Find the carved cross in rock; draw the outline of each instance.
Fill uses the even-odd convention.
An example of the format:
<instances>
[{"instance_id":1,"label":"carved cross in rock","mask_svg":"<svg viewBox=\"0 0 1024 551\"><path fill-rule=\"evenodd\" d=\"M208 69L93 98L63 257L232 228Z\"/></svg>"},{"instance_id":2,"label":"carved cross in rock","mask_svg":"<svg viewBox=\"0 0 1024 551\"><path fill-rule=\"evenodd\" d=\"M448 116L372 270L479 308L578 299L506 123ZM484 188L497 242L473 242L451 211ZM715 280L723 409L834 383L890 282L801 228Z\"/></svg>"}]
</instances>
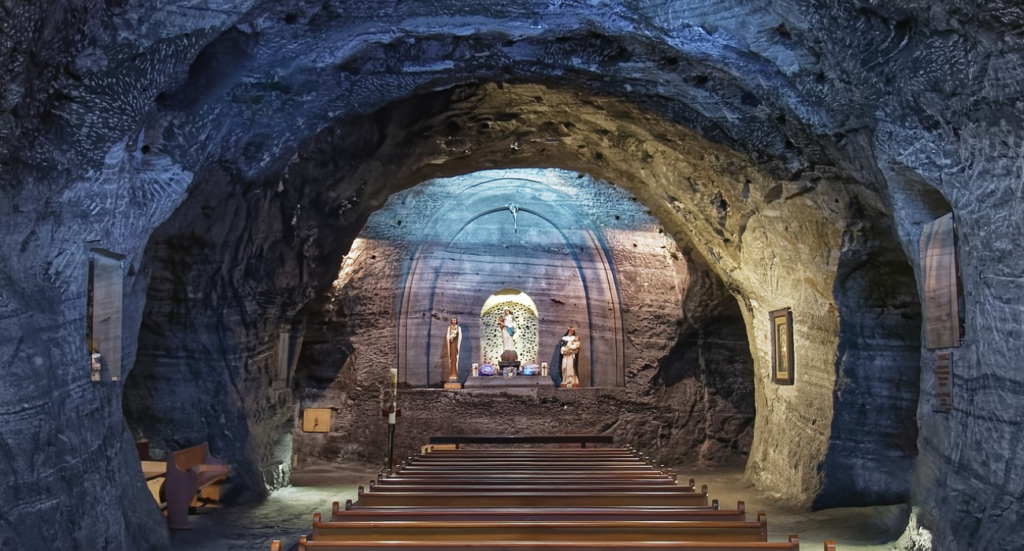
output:
<instances>
[{"instance_id":1,"label":"carved cross in rock","mask_svg":"<svg viewBox=\"0 0 1024 551\"><path fill-rule=\"evenodd\" d=\"M517 233L517 215L520 207L514 203L507 203L506 206L512 214L514 222L514 233Z\"/></svg>"}]
</instances>

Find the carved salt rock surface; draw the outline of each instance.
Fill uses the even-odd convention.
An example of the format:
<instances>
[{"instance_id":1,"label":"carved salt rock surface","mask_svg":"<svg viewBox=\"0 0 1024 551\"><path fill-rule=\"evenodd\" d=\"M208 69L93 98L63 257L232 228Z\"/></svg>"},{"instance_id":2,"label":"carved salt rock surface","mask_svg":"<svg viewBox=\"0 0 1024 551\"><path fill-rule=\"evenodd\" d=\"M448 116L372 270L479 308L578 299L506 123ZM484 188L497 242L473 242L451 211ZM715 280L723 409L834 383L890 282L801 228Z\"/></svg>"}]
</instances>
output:
<instances>
[{"instance_id":1,"label":"carved salt rock surface","mask_svg":"<svg viewBox=\"0 0 1024 551\"><path fill-rule=\"evenodd\" d=\"M587 5L448 6L407 1L386 21L372 3L302 7L285 4L215 3L216 10L177 10L174 5L111 1L108 10L77 9L62 3L18 3L4 21L6 75L0 121L3 190L5 254L0 306L2 355L16 358L8 380L34 381L42 373L57 373L52 386L5 397L5 411L23 411L27 396L87 408L94 397L69 392L72 375L59 375L81 355L79 321L55 327L53 319L82 320L84 286L77 280L67 287L61 266L75 266L83 235L110 230L102 236L138 262L146 236L184 196L184 188L169 188L157 211L138 214L144 203L131 198L101 203L96 218L67 217L52 199L77 186L81 197L98 188L148 187L140 173L112 174L96 170L117 144L126 144L144 168L154 154L187 172L201 174L208 159L220 159L250 174L273 174L270 190L300 141L334 117L367 112L424 83L433 90L487 76L507 81L505 67L523 79L566 76L590 89L620 94L745 152L771 171L803 177L845 171L886 198L886 184L877 173L895 162L947 196L960 218L968 315L968 342L955 355L961 405L950 415L931 413L932 378L926 353L920 416L922 449L914 491L937 548L1007 547L1023 520L1008 500L1021 496L1020 455L1011 449L1020 430L1019 372L1014 361L1019 334L1022 262L1012 226L1021 220L1016 184L1021 111L1012 101L1021 91L1020 5L1007 0L971 4L898 2L870 7L800 2L791 4L678 2ZM220 81L196 87L196 113L159 111L156 96L188 81L188 66L209 41L235 23L260 33L249 70L224 94L205 94L233 85ZM473 49L418 48L404 36L391 41L398 20L404 32L481 38ZM628 183L607 160L608 144L587 143L587 157L564 159L558 166L597 165L602 177ZM110 527L95 509L82 514L83 525L96 527L113 547L136 537L135 528ZM636 40L586 40L579 32L560 48L544 49L549 39L584 24L613 36L645 35ZM78 453L53 453L53 473L84 468ZM656 212L673 236L700 216ZM458 171L457 142L419 158L451 162L445 170ZM795 462L778 461L779 475L761 479L765 487L785 484ZM896 223L905 251L913 250L913 221L899 218ZM485 33L494 28L531 38L495 50L507 37ZM500 166L554 158L535 149ZM743 312L752 328L770 307L754 296L761 308ZM72 434L122 430L113 419ZM867 151L849 143L869 131L875 134ZM36 425L34 416L2 424L10 430ZM40 495L35 479L9 488ZM358 176L389 174L378 165L354 172ZM675 172L668 163L648 169L657 176ZM101 457L84 436L79 452ZM730 279L725 283L745 297L749 287ZM816 362L830 355L819 349L805 353ZM756 200L764 192L755 178L749 188ZM728 274L734 267L726 254L719 269ZM217 180L200 177L194 187L216 185ZM17 517L18 527L32 526L34 517ZM807 312L822 300L803 296ZM295 50L307 53L312 62L296 61ZM747 62L758 51L770 62ZM813 365L836 367L836 357ZM654 22L658 35L637 22ZM42 495L59 495L44 482ZM833 319L823 329L843 331ZM746 82L770 82L749 91ZM816 276L814 288L832 288ZM102 492L87 490L93 504ZM457 34L444 25L461 22ZM749 219L729 215L741 227ZM757 354L760 375L766 358ZM293 201L280 209L292 215Z\"/></svg>"}]
</instances>

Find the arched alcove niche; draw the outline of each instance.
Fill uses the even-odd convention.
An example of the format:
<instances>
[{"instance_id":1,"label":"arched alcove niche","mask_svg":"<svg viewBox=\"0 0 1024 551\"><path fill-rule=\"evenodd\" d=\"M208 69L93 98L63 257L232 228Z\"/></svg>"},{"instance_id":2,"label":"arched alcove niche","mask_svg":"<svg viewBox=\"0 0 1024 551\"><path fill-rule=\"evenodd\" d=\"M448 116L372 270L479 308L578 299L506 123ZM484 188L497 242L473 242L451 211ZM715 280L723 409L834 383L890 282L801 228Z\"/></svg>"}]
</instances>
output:
<instances>
[{"instance_id":1,"label":"arched alcove niche","mask_svg":"<svg viewBox=\"0 0 1024 551\"><path fill-rule=\"evenodd\" d=\"M443 203L431 206L432 216L414 242L401 287L397 349L400 380L414 386L428 386L441 381L441 348L445 320L454 315L466 320L476 316L495 289L514 288L532 297L539 307L537 361L551 361L552 350L567 325L576 325L586 338L581 368L581 384L588 386L623 386L625 369L621 304L612 255L599 229L583 209L574 203L570 188L554 187L534 173L535 178L500 176L484 172L465 178ZM463 363L488 361L481 350L463 350L460 356L460 375L469 373ZM464 337L483 343L484 332L498 329L482 325ZM404 194L400 201L412 209L417 194ZM569 182L572 173L561 173L559 179Z\"/></svg>"},{"instance_id":2,"label":"arched alcove niche","mask_svg":"<svg viewBox=\"0 0 1024 551\"><path fill-rule=\"evenodd\" d=\"M498 323L506 309L513 315L516 323L514 330L515 349L519 361L523 364L539 362L538 354L540 346L539 323L540 315L535 303L528 295L516 289L502 289L490 296L483 304L479 317L478 331L481 351L480 362L497 366L504 351L502 334Z\"/></svg>"}]
</instances>

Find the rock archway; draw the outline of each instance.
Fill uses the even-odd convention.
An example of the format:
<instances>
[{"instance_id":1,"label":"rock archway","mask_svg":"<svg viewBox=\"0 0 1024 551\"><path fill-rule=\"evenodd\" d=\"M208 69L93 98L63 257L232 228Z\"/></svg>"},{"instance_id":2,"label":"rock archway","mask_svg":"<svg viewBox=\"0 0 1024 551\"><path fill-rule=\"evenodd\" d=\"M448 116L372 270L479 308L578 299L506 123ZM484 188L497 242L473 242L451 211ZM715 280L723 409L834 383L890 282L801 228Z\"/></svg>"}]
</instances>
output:
<instances>
[{"instance_id":1,"label":"rock archway","mask_svg":"<svg viewBox=\"0 0 1024 551\"><path fill-rule=\"evenodd\" d=\"M719 279L696 259L680 251L658 222L625 190L582 173L553 169L510 169L485 171L425 182L396 193L369 219L346 258L330 292L307 311L307 331L300 363L296 408L330 407L338 410L335 431L329 435L292 434L299 457L343 462L371 457L380 444L358 421L378 408L376 387L390 367L405 360L406 382L399 450L412 449L433 431L507 431L516 426L532 432L605 431L649 449L655 440L664 461L671 463L685 457L704 465L734 464L746 457L753 421L753 373L742 315ZM485 354L484 331L496 329L493 318L474 324L481 312L496 311L509 301L518 301L538 319L541 360L558 366L558 343L567 325L579 326L584 343L584 389L565 391L550 385L524 395L485 391L443 391L407 377L425 364L434 367L434 385L440 382L443 336L450 317L458 317L463 328L460 364ZM625 384L608 383L611 364L591 359L592 351L612 350L613 339L621 338ZM617 286L615 300L610 302L595 285ZM517 220L504 205L513 199L519 207ZM410 330L396 334L393 313ZM515 285L495 295L494 286ZM707 333L690 340L691 330Z\"/></svg>"},{"instance_id":2,"label":"rock archway","mask_svg":"<svg viewBox=\"0 0 1024 551\"><path fill-rule=\"evenodd\" d=\"M448 191L431 193L431 197L449 198L440 205L431 200L429 209L436 214L419 226L422 207L405 201L394 216L405 220L403 231L415 236L401 296L399 324L398 365L401 379L417 386L439 381L436 337L442 328L437 327L435 312L472 317L495 288L518 288L544 305L539 330L547 347L537 361L549 361L550 348L567 325L579 325L589 339L582 370L587 376L586 384L615 387L624 385L624 351L619 286L608 246L589 215L569 194L573 188L565 185L577 176L563 173L556 178L562 185L556 186L549 181L487 173L459 178L458 184L437 182L435 186L448 186ZM424 363L436 372L431 377L420 370ZM595 372L591 370L591 359L601 358ZM508 204L515 205L518 219L512 217Z\"/></svg>"},{"instance_id":3,"label":"rock archway","mask_svg":"<svg viewBox=\"0 0 1024 551\"><path fill-rule=\"evenodd\" d=\"M526 2L518 5L408 0L381 10L374 3L222 1L216 9L184 9L177 3L105 2L10 2L3 26L7 54L0 117L0 191L5 212L0 295L0 352L10 367L2 399L9 485L1 490L11 541L53 539L55 547L84 547L101 540L123 549L166 545L155 509L133 517L148 498L142 485L118 487L134 471L130 440L119 412L166 442L206 440L231 459L244 485L256 496L282 475L276 444L287 429L295 398L273 376L276 335L328 288L366 217L392 194L428 179L499 167L558 166L619 183L652 211L684 252L705 263L739 304L756 368L758 429L747 472L758 487L796 505L839 504L818 496L873 495L908 478L874 466L906 462L910 449L856 455L879 444L860 434L865 422L880 423L890 437L913 438L892 419L911 410L912 392L892 392L897 406L856 417L872 403L874 368L903 373L920 352L906 336L914 320L903 257L916 267L915 240L922 216L937 208L955 211L961 236L968 339L954 357L961 405L948 413L932 412L932 355L921 356L920 455L912 498L938 547L1012 547L1024 515L1019 506L1020 379L1018 365L1022 260L1013 236L1020 235L1022 94L1021 9L1013 2L703 2ZM120 386L84 384L89 362L83 340L87 294L86 255L92 246L125 254L124 365L133 364L122 409ZM799 373L795 389L774 389L766 377L766 312L784 306L794 310ZM57 516L81 503L95 503L65 530L33 522L41 515ZM651 365L626 384L676 380L680 370ZM684 342L711 342L699 316L683 321ZM873 295L875 262L898 281ZM851 464L882 478L855 477L835 486ZM913 378L900 376L889 381L911 388ZM873 318L899 336L890 342ZM876 359L877 346L895 345Z\"/></svg>"},{"instance_id":4,"label":"rock archway","mask_svg":"<svg viewBox=\"0 0 1024 551\"><path fill-rule=\"evenodd\" d=\"M207 253L212 263L190 268L200 280L220 271L220 258L272 249L289 258L280 274L285 283L246 279L236 268L224 289L248 287L243 297L261 297L260 311L290 321L298 312L299 299L332 285L346 245L389 195L395 201L416 199L416 191L402 192L431 177L449 177L497 165L513 167L557 166L614 181L662 223L663 236L714 277L707 278L715 294L739 305L756 368L752 378L759 401L757 427L748 470L751 480L762 487L777 487L780 499L808 506L823 492L869 496L880 488L905 486L910 473L876 469L882 475L832 487L820 469L836 447L832 431L841 312L832 291L841 257L837 253L850 243L863 243L868 251L891 226L883 210L863 206L881 204L875 192L830 169L793 182L762 171L748 158L618 99L579 95L573 89L489 84L430 93L388 106L375 118L338 121L304 146L281 179L263 182L265 194L231 195L230 188L202 187L191 197L189 206L158 234L158 243L217 221L207 234L215 237L210 246L230 246L235 252ZM796 386L785 390L770 383L768 311L790 306L794 311L798 365ZM674 343L661 330L635 335L627 345L658 355L635 365L636 374L624 382L642 390L655 379L659 359ZM394 363L381 359L364 363L350 375L359 386L380 379ZM644 295L642 277L619 277L620 291L637 293L645 301L660 300L656 294ZM700 327L717 312L696 307L679 327ZM234 208L239 217L226 224L222 217L204 221L204 209ZM393 320L401 317L396 304L372 303L372 310ZM146 357L170 344L144 335ZM250 243L242 247L216 241L231 233ZM850 458L865 467L888 460L887 457ZM226 325L216 332L237 343L237 328ZM263 342L258 326L244 332L254 342ZM376 338L390 341L395 329L380 329ZM474 209L477 213L504 207L505 201ZM192 343L178 343L170 355L179 355ZM906 416L908 408L889 409L892 416ZM359 300L339 307L360 310ZM711 347L710 334L695 340ZM262 357L251 347L242 357ZM174 296L182 291L160 290L156 293ZM728 384L750 385L727 376ZM899 345L916 350L915 343L904 341Z\"/></svg>"}]
</instances>

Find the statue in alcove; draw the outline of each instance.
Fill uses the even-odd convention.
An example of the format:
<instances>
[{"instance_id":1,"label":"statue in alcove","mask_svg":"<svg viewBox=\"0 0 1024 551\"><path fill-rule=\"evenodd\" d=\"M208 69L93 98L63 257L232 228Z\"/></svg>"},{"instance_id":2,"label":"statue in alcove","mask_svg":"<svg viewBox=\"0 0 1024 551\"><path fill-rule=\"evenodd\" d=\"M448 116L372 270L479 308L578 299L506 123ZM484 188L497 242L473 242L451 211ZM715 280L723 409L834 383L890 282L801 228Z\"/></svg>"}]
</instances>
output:
<instances>
[{"instance_id":1,"label":"statue in alcove","mask_svg":"<svg viewBox=\"0 0 1024 551\"><path fill-rule=\"evenodd\" d=\"M502 338L503 350L516 350L516 320L509 308L505 308L503 314L498 323Z\"/></svg>"},{"instance_id":2,"label":"statue in alcove","mask_svg":"<svg viewBox=\"0 0 1024 551\"><path fill-rule=\"evenodd\" d=\"M459 351L461 347L462 334L457 317L451 317L449 326L446 332L446 339L448 359L448 374L447 378L448 382L458 382L458 365Z\"/></svg>"},{"instance_id":3,"label":"statue in alcove","mask_svg":"<svg viewBox=\"0 0 1024 551\"><path fill-rule=\"evenodd\" d=\"M576 334L576 328L570 326L562 338L562 345L561 349L562 361L561 365L562 371L562 387L579 387L579 381L576 370L577 357L581 344L579 339Z\"/></svg>"}]
</instances>

